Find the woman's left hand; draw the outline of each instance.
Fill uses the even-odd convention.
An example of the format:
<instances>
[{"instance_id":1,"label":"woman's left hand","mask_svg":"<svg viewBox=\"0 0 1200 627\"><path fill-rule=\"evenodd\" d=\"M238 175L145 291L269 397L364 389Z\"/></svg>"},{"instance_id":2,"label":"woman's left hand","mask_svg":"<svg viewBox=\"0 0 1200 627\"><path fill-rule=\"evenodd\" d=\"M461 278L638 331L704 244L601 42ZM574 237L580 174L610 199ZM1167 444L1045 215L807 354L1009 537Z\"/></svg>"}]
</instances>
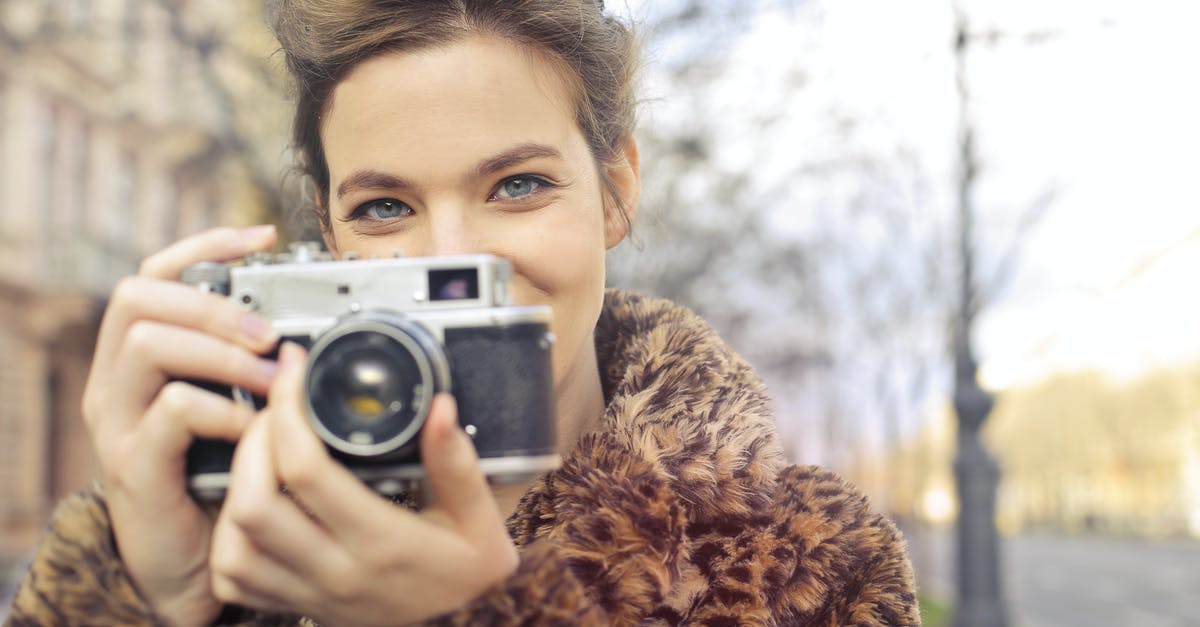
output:
<instances>
[{"instance_id":1,"label":"woman's left hand","mask_svg":"<svg viewBox=\"0 0 1200 627\"><path fill-rule=\"evenodd\" d=\"M445 393L436 397L419 441L433 504L416 513L387 502L329 455L304 418L300 392L305 352L294 344L285 344L280 352L280 371L271 389L267 408L257 417L240 440L231 469L231 483L214 531L210 564L213 592L221 601L267 611L306 615L324 625L396 625L428 619L462 606L515 571L519 559L468 438L457 426L457 413L452 397ZM288 494L281 493L280 485L287 485Z\"/></svg>"}]
</instances>

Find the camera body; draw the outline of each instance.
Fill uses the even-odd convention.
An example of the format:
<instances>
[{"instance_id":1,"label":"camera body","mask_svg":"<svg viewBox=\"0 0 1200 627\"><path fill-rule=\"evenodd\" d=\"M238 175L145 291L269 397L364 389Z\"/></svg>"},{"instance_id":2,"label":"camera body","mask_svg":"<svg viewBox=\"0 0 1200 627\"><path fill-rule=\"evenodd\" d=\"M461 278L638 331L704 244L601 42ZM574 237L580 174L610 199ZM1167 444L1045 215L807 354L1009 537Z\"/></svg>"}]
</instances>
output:
<instances>
[{"instance_id":1,"label":"camera body","mask_svg":"<svg viewBox=\"0 0 1200 627\"><path fill-rule=\"evenodd\" d=\"M550 308L546 306L513 306L511 302L511 264L492 255L335 260L314 242L299 242L282 255L252 254L241 264L202 263L185 268L181 280L200 289L226 295L270 320L283 339L309 348L303 391L308 421L334 457L381 494L393 495L412 490L423 474L417 441L435 393L446 391L455 394L461 427L472 437L484 473L494 480L521 479L557 468L551 358ZM219 501L224 497L234 443L198 438L187 454L188 489L200 501ZM264 401L243 390L201 385L260 407Z\"/></svg>"}]
</instances>

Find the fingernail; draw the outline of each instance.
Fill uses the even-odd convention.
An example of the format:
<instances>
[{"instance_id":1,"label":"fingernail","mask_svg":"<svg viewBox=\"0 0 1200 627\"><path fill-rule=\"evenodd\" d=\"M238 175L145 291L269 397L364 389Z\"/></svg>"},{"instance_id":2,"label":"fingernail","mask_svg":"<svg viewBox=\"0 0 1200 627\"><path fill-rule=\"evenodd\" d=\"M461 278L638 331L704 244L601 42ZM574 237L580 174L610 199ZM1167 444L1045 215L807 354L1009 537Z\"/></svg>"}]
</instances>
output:
<instances>
[{"instance_id":1,"label":"fingernail","mask_svg":"<svg viewBox=\"0 0 1200 627\"><path fill-rule=\"evenodd\" d=\"M270 321L258 315L249 313L242 316L240 323L240 329L247 337L253 340L275 342L278 338L278 334Z\"/></svg>"},{"instance_id":2,"label":"fingernail","mask_svg":"<svg viewBox=\"0 0 1200 627\"><path fill-rule=\"evenodd\" d=\"M267 224L242 229L240 235L244 241L253 243L258 242L267 237L274 234L276 228L275 225Z\"/></svg>"}]
</instances>

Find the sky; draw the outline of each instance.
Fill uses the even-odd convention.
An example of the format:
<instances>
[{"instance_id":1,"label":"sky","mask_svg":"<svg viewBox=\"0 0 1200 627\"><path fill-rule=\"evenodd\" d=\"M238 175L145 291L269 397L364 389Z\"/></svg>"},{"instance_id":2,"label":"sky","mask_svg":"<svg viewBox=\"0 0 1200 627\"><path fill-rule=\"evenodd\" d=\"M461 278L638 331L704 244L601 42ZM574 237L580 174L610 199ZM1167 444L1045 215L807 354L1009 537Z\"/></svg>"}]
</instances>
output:
<instances>
[{"instance_id":1,"label":"sky","mask_svg":"<svg viewBox=\"0 0 1200 627\"><path fill-rule=\"evenodd\" d=\"M974 338L984 386L994 390L1032 382L1063 370L1096 369L1120 380L1157 368L1200 361L1200 293L1190 287L1200 265L1200 189L1194 182L1200 169L1200 40L1191 31L1200 21L1200 3L1163 0L1138 2L1010 1L963 0L974 36L967 68L971 97L969 111L977 127L982 171L975 192L984 274L994 274L996 259L1016 241L1016 259L981 314ZM831 108L846 110L862 121L853 141L882 155L902 145L916 152L924 174L937 184L929 202L929 220L944 220L953 211L954 133L959 118L950 41L953 14L949 0L839 0L835 2L760 2L763 11L732 55L743 71L732 72L718 113L750 116L771 105L770 89L797 58L813 73L801 99L786 104L789 120L780 125L779 153L758 156L762 170L790 167L796 153L812 154L842 148L815 122ZM779 228L804 230L809 213L791 211L778 215ZM1049 199L1020 239L1013 235L1031 207ZM747 161L734 147L723 154L733 167Z\"/></svg>"},{"instance_id":2,"label":"sky","mask_svg":"<svg viewBox=\"0 0 1200 627\"><path fill-rule=\"evenodd\" d=\"M982 319L976 342L985 357L983 381L998 388L1044 377L1051 372L1091 368L1124 379L1157 367L1200 361L1200 295L1191 287L1200 265L1200 191L1194 183L1200 168L1200 82L1195 65L1200 56L1200 41L1187 31L1200 22L1200 3L1159 1L1135 3L1047 3L1011 3L993 19L1002 24L1061 33L1038 45L1014 45L997 51L979 64L981 122L993 129L984 140L995 173L979 194L993 211L1008 211L1039 185L1055 187L1055 198L1025 243L1021 262L1009 288Z\"/></svg>"}]
</instances>

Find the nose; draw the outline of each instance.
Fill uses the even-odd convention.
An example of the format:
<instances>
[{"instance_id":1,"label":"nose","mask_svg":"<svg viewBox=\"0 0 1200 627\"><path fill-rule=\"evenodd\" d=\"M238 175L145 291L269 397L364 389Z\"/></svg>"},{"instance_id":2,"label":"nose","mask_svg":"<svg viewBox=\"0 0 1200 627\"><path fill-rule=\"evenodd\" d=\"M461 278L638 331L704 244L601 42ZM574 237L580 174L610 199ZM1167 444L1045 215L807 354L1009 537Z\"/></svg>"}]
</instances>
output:
<instances>
[{"instance_id":1,"label":"nose","mask_svg":"<svg viewBox=\"0 0 1200 627\"><path fill-rule=\"evenodd\" d=\"M479 252L479 238L465 208L454 204L427 208L429 217L423 245L424 252L417 253L426 256L439 256L474 253Z\"/></svg>"}]
</instances>

